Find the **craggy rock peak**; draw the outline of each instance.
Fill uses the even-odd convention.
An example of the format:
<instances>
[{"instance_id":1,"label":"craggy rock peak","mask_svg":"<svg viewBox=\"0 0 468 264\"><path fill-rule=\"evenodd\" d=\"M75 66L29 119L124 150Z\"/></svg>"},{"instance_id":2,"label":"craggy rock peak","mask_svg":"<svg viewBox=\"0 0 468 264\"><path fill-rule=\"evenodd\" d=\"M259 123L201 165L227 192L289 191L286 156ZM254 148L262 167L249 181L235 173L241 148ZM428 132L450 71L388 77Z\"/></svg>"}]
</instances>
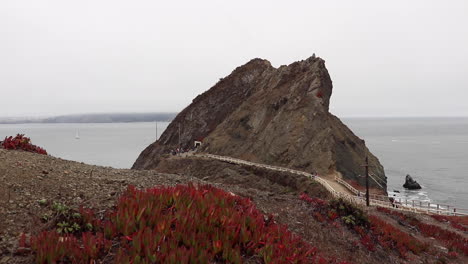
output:
<instances>
[{"instance_id":1,"label":"craggy rock peak","mask_svg":"<svg viewBox=\"0 0 468 264\"><path fill-rule=\"evenodd\" d=\"M332 83L323 59L313 56L308 59L277 68L272 67L268 60L254 59L236 69L228 76L222 79L208 91L196 97L190 105L177 115L157 142L153 143L144 150L133 165L133 169L155 169L165 153L178 147L179 141L183 148L193 147L194 140L203 139L201 151L214 154L230 156L252 161L288 167L311 172L315 171L321 174L341 173L344 178L355 180L363 185L365 177L357 177L364 174L363 162L367 154L371 165L371 172L376 176L386 181L383 168L376 157L369 152L363 141L356 136L336 117L329 113L329 104L332 93Z\"/></svg>"}]
</instances>

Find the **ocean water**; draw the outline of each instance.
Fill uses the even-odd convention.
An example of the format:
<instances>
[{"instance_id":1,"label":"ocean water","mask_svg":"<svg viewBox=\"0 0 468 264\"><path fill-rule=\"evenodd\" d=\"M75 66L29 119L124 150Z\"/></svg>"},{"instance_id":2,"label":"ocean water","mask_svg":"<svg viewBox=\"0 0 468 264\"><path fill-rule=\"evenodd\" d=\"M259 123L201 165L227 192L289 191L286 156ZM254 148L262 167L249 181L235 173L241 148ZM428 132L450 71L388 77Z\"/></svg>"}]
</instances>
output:
<instances>
[{"instance_id":1,"label":"ocean water","mask_svg":"<svg viewBox=\"0 0 468 264\"><path fill-rule=\"evenodd\" d=\"M377 156L384 167L386 172L389 195L395 195L402 198L413 199L451 205L461 208L468 209L468 118L381 118L377 119L371 118L367 119L359 118L346 118L341 120L357 135L365 140L368 147L373 154ZM406 174L410 174L422 186L421 190L410 191L403 188ZM401 193L393 193L394 189Z\"/></svg>"},{"instance_id":2,"label":"ocean water","mask_svg":"<svg viewBox=\"0 0 468 264\"><path fill-rule=\"evenodd\" d=\"M365 139L367 146L380 160L384 167L388 180L388 186L389 194L402 198L422 200L437 203L453 205L459 208L468 208L468 118L415 118L411 119L393 118L366 119L358 118L346 118L341 120L347 125L361 138ZM0 125L0 138L18 133L23 133L30 137L34 144L44 147L51 155L65 159L118 168L130 168L142 150L156 140L156 123L112 123L110 124L28 124ZM402 187L406 173L410 174L422 185L423 189L418 191L407 191ZM158 136L162 133L169 123L165 122L158 122ZM393 189L401 192L393 194ZM78 132L79 139L75 138Z\"/></svg>"},{"instance_id":3,"label":"ocean water","mask_svg":"<svg viewBox=\"0 0 468 264\"><path fill-rule=\"evenodd\" d=\"M0 137L2 141L5 136L15 135L18 133L24 134L31 138L33 144L40 146L46 149L50 155L64 159L83 162L89 164L108 166L118 168L130 168L138 156L149 144L153 143L156 139L156 123L143 122L141 123L105 123L83 124L0 124ZM158 122L157 127L159 137L169 124L168 122ZM76 138L78 133L79 139Z\"/></svg>"}]
</instances>

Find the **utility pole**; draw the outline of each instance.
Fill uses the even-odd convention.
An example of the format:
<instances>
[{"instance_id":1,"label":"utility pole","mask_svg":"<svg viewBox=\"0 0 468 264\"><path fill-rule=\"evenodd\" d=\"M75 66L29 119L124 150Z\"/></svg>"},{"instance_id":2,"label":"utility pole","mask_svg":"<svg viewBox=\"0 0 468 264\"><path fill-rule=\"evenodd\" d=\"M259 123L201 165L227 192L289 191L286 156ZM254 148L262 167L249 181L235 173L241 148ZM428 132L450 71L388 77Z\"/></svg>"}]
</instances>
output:
<instances>
[{"instance_id":1,"label":"utility pole","mask_svg":"<svg viewBox=\"0 0 468 264\"><path fill-rule=\"evenodd\" d=\"M179 149L181 147L181 143L180 132L181 134L180 129L180 123L178 123L178 136L179 140L178 138L178 143Z\"/></svg>"},{"instance_id":2,"label":"utility pole","mask_svg":"<svg viewBox=\"0 0 468 264\"><path fill-rule=\"evenodd\" d=\"M366 187L366 206L370 206L369 189L369 167L368 154L366 154L365 163L365 164L361 166L365 167ZM363 139L362 142L365 148L365 142Z\"/></svg>"},{"instance_id":3,"label":"utility pole","mask_svg":"<svg viewBox=\"0 0 468 264\"><path fill-rule=\"evenodd\" d=\"M369 191L369 168L368 157L367 155L365 161L366 177L366 206L370 206Z\"/></svg>"}]
</instances>

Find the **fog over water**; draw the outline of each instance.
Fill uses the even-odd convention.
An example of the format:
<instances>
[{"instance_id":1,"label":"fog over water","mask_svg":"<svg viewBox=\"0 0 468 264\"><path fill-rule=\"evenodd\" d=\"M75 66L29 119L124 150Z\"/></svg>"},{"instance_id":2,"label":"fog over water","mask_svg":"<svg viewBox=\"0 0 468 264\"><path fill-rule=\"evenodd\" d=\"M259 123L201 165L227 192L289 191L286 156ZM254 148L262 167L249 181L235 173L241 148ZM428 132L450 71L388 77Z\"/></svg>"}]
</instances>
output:
<instances>
[{"instance_id":1,"label":"fog over water","mask_svg":"<svg viewBox=\"0 0 468 264\"><path fill-rule=\"evenodd\" d=\"M217 1L213 0L185 1L158 1L88 0L74 1L52 0L23 0L19 1L2 1L0 9L0 89L2 96L0 116L39 115L60 115L74 113L105 112L179 112L199 94L206 90L237 67L256 57L267 59L276 67L309 57L314 53L324 59L333 81L334 89L330 107L331 112L339 116L468 116L468 25L468 1L405 0L383 1L368 0L292 1L260 0Z\"/></svg>"}]
</instances>

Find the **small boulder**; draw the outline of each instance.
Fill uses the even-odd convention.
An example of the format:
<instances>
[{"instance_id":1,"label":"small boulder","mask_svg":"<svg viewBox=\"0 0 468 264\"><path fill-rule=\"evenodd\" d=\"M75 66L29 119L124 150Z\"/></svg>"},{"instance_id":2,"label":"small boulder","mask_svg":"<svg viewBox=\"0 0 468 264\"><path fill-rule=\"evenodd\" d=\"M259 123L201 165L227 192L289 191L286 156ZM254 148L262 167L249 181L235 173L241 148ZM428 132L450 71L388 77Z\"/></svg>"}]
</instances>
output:
<instances>
[{"instance_id":1,"label":"small boulder","mask_svg":"<svg viewBox=\"0 0 468 264\"><path fill-rule=\"evenodd\" d=\"M404 183L403 187L412 190L420 189L422 188L419 183L412 178L409 174L407 174L405 179L405 183Z\"/></svg>"}]
</instances>

